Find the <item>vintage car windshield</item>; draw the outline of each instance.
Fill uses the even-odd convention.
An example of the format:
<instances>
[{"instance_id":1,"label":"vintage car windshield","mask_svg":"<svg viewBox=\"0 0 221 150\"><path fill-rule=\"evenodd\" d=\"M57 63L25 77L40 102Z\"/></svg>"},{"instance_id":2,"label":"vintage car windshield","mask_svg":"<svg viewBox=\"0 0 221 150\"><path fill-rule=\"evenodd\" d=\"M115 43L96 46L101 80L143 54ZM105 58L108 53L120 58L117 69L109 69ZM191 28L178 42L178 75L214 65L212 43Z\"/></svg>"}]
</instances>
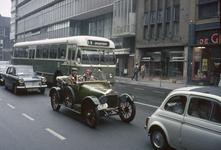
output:
<instances>
[{"instance_id":1,"label":"vintage car windshield","mask_svg":"<svg viewBox=\"0 0 221 150\"><path fill-rule=\"evenodd\" d=\"M25 67L24 68L20 67L22 68L17 68L16 72L18 72L15 74L20 75L34 75L35 73L33 69L34 68L29 67L31 68Z\"/></svg>"},{"instance_id":2,"label":"vintage car windshield","mask_svg":"<svg viewBox=\"0 0 221 150\"><path fill-rule=\"evenodd\" d=\"M101 82L106 81L106 73L103 72L99 70L95 71L94 70L91 76L92 80L88 81L83 81L86 82L96 82L99 81L97 82L103 81Z\"/></svg>"}]
</instances>

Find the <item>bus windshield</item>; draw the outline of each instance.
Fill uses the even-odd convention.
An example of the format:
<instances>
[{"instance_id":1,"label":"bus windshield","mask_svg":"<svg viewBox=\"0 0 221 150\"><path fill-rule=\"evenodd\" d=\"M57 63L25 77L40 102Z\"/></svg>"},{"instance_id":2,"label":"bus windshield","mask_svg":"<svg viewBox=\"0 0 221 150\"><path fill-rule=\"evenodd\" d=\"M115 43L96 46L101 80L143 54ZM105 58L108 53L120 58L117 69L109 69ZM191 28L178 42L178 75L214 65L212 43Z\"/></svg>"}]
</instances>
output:
<instances>
[{"instance_id":1,"label":"bus windshield","mask_svg":"<svg viewBox=\"0 0 221 150\"><path fill-rule=\"evenodd\" d=\"M81 51L82 55L82 64L93 64L97 65L95 64L108 65L114 65L115 63L115 59L114 52L110 52L102 50L96 51L98 50L88 50L84 49Z\"/></svg>"}]
</instances>

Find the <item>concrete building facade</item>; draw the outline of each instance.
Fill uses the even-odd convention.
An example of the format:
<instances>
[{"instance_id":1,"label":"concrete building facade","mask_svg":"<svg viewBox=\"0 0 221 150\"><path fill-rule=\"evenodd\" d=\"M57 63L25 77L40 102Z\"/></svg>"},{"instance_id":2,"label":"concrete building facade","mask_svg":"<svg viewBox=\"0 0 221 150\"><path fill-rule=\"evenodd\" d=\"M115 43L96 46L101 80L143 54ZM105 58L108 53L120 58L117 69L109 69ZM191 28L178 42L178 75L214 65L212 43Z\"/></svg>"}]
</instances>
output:
<instances>
[{"instance_id":1,"label":"concrete building facade","mask_svg":"<svg viewBox=\"0 0 221 150\"><path fill-rule=\"evenodd\" d=\"M190 9L189 4L191 0L184 0L186 1L178 0L137 0L137 8L136 41L136 52L135 57L136 61L140 63L140 66L145 63L147 68L147 77L151 78L151 79L155 78L172 79L178 80L185 81L187 76L187 62L186 64L188 53L189 15Z\"/></svg>"},{"instance_id":2,"label":"concrete building facade","mask_svg":"<svg viewBox=\"0 0 221 150\"><path fill-rule=\"evenodd\" d=\"M11 18L9 17L5 17L1 16L1 13L0 16L0 61L9 61L11 60L11 56L12 52L10 41L10 22Z\"/></svg>"}]
</instances>

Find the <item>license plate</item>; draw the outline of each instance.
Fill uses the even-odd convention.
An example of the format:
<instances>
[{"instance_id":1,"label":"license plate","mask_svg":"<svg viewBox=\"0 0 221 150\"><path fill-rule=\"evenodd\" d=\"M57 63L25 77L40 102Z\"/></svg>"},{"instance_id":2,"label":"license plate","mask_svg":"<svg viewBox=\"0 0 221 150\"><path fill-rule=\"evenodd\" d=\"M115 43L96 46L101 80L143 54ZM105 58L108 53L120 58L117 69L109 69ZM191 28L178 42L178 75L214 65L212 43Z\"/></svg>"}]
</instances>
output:
<instances>
[{"instance_id":1,"label":"license plate","mask_svg":"<svg viewBox=\"0 0 221 150\"><path fill-rule=\"evenodd\" d=\"M103 104L100 104L96 107L98 107L98 110L106 109L108 107L107 103Z\"/></svg>"},{"instance_id":2,"label":"license plate","mask_svg":"<svg viewBox=\"0 0 221 150\"><path fill-rule=\"evenodd\" d=\"M39 90L37 89L27 89L28 92L37 91Z\"/></svg>"}]
</instances>

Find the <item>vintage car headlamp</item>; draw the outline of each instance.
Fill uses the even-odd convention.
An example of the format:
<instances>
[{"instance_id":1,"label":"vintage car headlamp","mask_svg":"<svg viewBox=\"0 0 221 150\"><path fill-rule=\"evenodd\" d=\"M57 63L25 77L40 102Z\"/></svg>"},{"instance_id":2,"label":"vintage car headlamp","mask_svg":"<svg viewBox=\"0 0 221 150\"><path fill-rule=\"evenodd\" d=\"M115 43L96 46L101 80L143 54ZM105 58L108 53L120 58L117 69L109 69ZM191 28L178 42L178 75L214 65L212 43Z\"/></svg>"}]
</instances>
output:
<instances>
[{"instance_id":1,"label":"vintage car headlamp","mask_svg":"<svg viewBox=\"0 0 221 150\"><path fill-rule=\"evenodd\" d=\"M101 104L103 104L107 103L107 97L103 95L103 96L100 97L99 100Z\"/></svg>"},{"instance_id":2,"label":"vintage car headlamp","mask_svg":"<svg viewBox=\"0 0 221 150\"><path fill-rule=\"evenodd\" d=\"M41 80L44 82L46 82L47 81L45 77L44 76Z\"/></svg>"},{"instance_id":3,"label":"vintage car headlamp","mask_svg":"<svg viewBox=\"0 0 221 150\"><path fill-rule=\"evenodd\" d=\"M19 83L23 83L24 82L23 78L20 78L19 81Z\"/></svg>"},{"instance_id":4,"label":"vintage car headlamp","mask_svg":"<svg viewBox=\"0 0 221 150\"><path fill-rule=\"evenodd\" d=\"M113 74L111 72L109 75L109 78L113 78Z\"/></svg>"}]
</instances>

